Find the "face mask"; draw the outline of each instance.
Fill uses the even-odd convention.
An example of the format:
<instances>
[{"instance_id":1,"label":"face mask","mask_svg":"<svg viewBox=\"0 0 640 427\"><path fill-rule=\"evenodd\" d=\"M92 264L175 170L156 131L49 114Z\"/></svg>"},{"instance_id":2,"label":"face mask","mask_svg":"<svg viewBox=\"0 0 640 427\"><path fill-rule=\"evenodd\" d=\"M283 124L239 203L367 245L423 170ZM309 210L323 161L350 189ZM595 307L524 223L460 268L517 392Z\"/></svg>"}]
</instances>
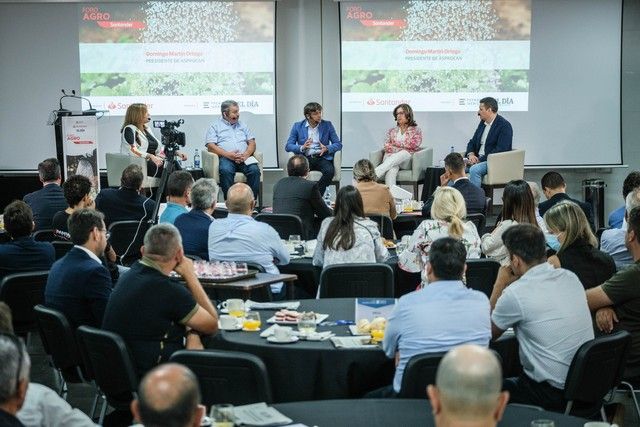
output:
<instances>
[{"instance_id":1,"label":"face mask","mask_svg":"<svg viewBox=\"0 0 640 427\"><path fill-rule=\"evenodd\" d=\"M556 236L549 234L545 234L545 238L547 246L557 252L559 249L561 245Z\"/></svg>"}]
</instances>

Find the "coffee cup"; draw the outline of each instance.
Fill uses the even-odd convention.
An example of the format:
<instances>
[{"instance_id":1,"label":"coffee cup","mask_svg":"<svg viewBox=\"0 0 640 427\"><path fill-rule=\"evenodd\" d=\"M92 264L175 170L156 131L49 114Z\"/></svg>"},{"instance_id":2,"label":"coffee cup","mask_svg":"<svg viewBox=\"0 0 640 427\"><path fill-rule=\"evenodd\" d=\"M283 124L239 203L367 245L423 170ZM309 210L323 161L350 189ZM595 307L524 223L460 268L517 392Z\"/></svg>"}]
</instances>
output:
<instances>
[{"instance_id":1,"label":"coffee cup","mask_svg":"<svg viewBox=\"0 0 640 427\"><path fill-rule=\"evenodd\" d=\"M237 317L242 317L245 311L244 302L242 299L228 299L222 303L222 307L227 309L230 315Z\"/></svg>"},{"instance_id":2,"label":"coffee cup","mask_svg":"<svg viewBox=\"0 0 640 427\"><path fill-rule=\"evenodd\" d=\"M221 315L219 318L219 323L221 328L224 329L232 329L236 328L238 323L236 318L230 315Z\"/></svg>"},{"instance_id":3,"label":"coffee cup","mask_svg":"<svg viewBox=\"0 0 640 427\"><path fill-rule=\"evenodd\" d=\"M292 328L290 327L276 327L274 331L274 336L277 341L287 341L291 340L292 334Z\"/></svg>"},{"instance_id":4,"label":"coffee cup","mask_svg":"<svg viewBox=\"0 0 640 427\"><path fill-rule=\"evenodd\" d=\"M608 422L596 421L594 422L588 422L584 424L584 427L608 427L617 426L614 424L609 424Z\"/></svg>"}]
</instances>

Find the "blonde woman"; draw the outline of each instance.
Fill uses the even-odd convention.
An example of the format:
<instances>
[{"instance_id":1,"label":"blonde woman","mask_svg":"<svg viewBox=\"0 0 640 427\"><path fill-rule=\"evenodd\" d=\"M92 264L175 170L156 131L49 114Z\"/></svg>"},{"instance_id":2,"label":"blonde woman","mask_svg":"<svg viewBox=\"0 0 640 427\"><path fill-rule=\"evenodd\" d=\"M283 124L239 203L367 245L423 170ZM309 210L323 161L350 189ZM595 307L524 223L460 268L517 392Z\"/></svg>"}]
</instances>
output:
<instances>
[{"instance_id":1,"label":"blonde woman","mask_svg":"<svg viewBox=\"0 0 640 427\"><path fill-rule=\"evenodd\" d=\"M611 256L597 249L598 245L597 238L592 232L585 214L577 204L569 201L565 201L557 204L550 208L543 216L549 232L556 236L560 244L557 254L548 258L548 262L558 268L562 267L575 273L586 290L587 289L598 286L611 277L616 271L615 262Z\"/></svg>"},{"instance_id":2,"label":"blonde woman","mask_svg":"<svg viewBox=\"0 0 640 427\"><path fill-rule=\"evenodd\" d=\"M467 253L467 258L479 258L481 254L480 247L480 237L474 224L470 221L464 221L466 214L466 206L463 196L458 190L451 187L438 187L435 192L431 212L431 219L424 220L418 227L410 238L406 249L399 254L398 264L403 270L411 272L424 272L425 265L428 260L429 247L433 241L445 237L451 237L460 240L465 246Z\"/></svg>"},{"instance_id":3,"label":"blonde woman","mask_svg":"<svg viewBox=\"0 0 640 427\"><path fill-rule=\"evenodd\" d=\"M355 186L361 195L365 214L377 214L389 216L392 220L397 217L395 202L391 194L388 186L376 182L376 176L373 164L367 159L360 159L354 166L353 171L353 175L355 182Z\"/></svg>"}]
</instances>

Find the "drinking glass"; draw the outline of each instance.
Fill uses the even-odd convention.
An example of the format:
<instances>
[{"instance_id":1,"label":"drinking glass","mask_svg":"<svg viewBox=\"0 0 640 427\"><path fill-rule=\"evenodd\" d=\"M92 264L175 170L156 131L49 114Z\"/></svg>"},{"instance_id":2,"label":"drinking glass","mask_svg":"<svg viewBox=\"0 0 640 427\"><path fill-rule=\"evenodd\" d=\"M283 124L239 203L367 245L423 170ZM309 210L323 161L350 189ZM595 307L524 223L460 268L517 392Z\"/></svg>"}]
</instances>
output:
<instances>
[{"instance_id":1,"label":"drinking glass","mask_svg":"<svg viewBox=\"0 0 640 427\"><path fill-rule=\"evenodd\" d=\"M245 315L245 307L243 299L230 299L224 302L222 307L226 307L230 315L237 318L244 317Z\"/></svg>"},{"instance_id":2,"label":"drinking glass","mask_svg":"<svg viewBox=\"0 0 640 427\"><path fill-rule=\"evenodd\" d=\"M383 340L385 331L383 330L385 329L373 329L370 331L371 339L372 343L376 343L375 344L379 343Z\"/></svg>"},{"instance_id":3,"label":"drinking glass","mask_svg":"<svg viewBox=\"0 0 640 427\"><path fill-rule=\"evenodd\" d=\"M210 418L212 419L214 427L233 427L235 418L234 415L234 408L232 404L218 404L216 405L212 405L210 413Z\"/></svg>"},{"instance_id":4,"label":"drinking glass","mask_svg":"<svg viewBox=\"0 0 640 427\"><path fill-rule=\"evenodd\" d=\"M301 334L308 335L314 333L316 330L316 316L314 312L303 312L300 316L298 324L298 329Z\"/></svg>"},{"instance_id":5,"label":"drinking glass","mask_svg":"<svg viewBox=\"0 0 640 427\"><path fill-rule=\"evenodd\" d=\"M530 424L531 427L555 427L555 424L553 420L543 419L539 419L537 420L533 420Z\"/></svg>"},{"instance_id":6,"label":"drinking glass","mask_svg":"<svg viewBox=\"0 0 640 427\"><path fill-rule=\"evenodd\" d=\"M304 250L303 246L302 245L303 243L300 235L290 235L289 238L289 243L292 247L293 251L297 252L298 253Z\"/></svg>"},{"instance_id":7,"label":"drinking glass","mask_svg":"<svg viewBox=\"0 0 640 427\"><path fill-rule=\"evenodd\" d=\"M243 329L250 331L259 331L261 324L260 316L259 312L247 312L243 324Z\"/></svg>"}]
</instances>

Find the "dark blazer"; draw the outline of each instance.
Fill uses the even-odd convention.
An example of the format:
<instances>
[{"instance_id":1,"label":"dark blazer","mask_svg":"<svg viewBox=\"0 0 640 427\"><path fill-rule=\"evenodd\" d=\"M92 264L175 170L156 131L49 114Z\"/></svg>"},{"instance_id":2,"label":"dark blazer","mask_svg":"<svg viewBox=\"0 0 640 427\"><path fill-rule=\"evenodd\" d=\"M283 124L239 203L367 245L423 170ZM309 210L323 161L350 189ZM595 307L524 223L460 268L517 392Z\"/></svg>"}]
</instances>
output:
<instances>
[{"instance_id":1,"label":"dark blazer","mask_svg":"<svg viewBox=\"0 0 640 427\"><path fill-rule=\"evenodd\" d=\"M342 145L333 125L330 121L321 120L319 124L319 133L320 143L328 147L328 152L322 156L327 160L333 161L333 153L342 150ZM303 146L308 137L308 131L306 119L293 124L285 149L288 152L292 152L295 154L305 154L300 151L302 144Z\"/></svg>"},{"instance_id":2,"label":"dark blazer","mask_svg":"<svg viewBox=\"0 0 640 427\"><path fill-rule=\"evenodd\" d=\"M128 220L138 220L150 217L155 207L155 201L144 197L134 190L121 187L117 189L113 188L107 188L100 191L95 201L97 210L101 211L105 216L105 223L107 227L113 222Z\"/></svg>"},{"instance_id":3,"label":"dark blazer","mask_svg":"<svg viewBox=\"0 0 640 427\"><path fill-rule=\"evenodd\" d=\"M539 203L538 208L540 216L544 216L547 210L558 203L567 200L575 203L579 205L585 214L592 230L595 231L595 226L593 218L592 209L590 204L574 199L570 197L565 193L556 193L549 199L543 202Z\"/></svg>"},{"instance_id":4,"label":"dark blazer","mask_svg":"<svg viewBox=\"0 0 640 427\"><path fill-rule=\"evenodd\" d=\"M174 225L179 230L182 237L182 242L185 254L191 255L195 255L205 260L209 260L208 247L208 241L209 227L214 219L208 215L204 211L193 209L189 212L181 214L175 219Z\"/></svg>"},{"instance_id":5,"label":"dark blazer","mask_svg":"<svg viewBox=\"0 0 640 427\"><path fill-rule=\"evenodd\" d=\"M479 161L486 161L487 156L490 154L508 151L512 150L512 142L513 132L511 124L502 116L496 115L488 134L485 143L485 154L479 158ZM470 153L474 153L477 157L481 144L481 138L485 128L485 122L481 120L473 136L469 142L465 153L465 157Z\"/></svg>"},{"instance_id":6,"label":"dark blazer","mask_svg":"<svg viewBox=\"0 0 640 427\"><path fill-rule=\"evenodd\" d=\"M51 243L35 241L30 235L26 237L22 237L0 245L0 280L8 274L50 269L55 260L55 250Z\"/></svg>"},{"instance_id":7,"label":"dark blazer","mask_svg":"<svg viewBox=\"0 0 640 427\"><path fill-rule=\"evenodd\" d=\"M47 184L41 189L23 196L23 200L32 208L35 225L35 231L52 228L52 221L54 214L61 210L65 210L68 206L64 196L62 188L57 184Z\"/></svg>"},{"instance_id":8,"label":"dark blazer","mask_svg":"<svg viewBox=\"0 0 640 427\"><path fill-rule=\"evenodd\" d=\"M301 177L293 176L280 179L275 185L273 192L273 213L278 214L291 214L296 215L302 220L305 236L302 237L306 240L315 238L319 229L319 225L324 218L331 216L333 212L326 204L322 198L319 191L317 182L311 181Z\"/></svg>"},{"instance_id":9,"label":"dark blazer","mask_svg":"<svg viewBox=\"0 0 640 427\"><path fill-rule=\"evenodd\" d=\"M45 305L62 312L74 327L85 325L96 327L101 327L105 309L112 291L112 284L111 277L107 269L100 263L91 258L88 254L78 247L74 247L62 258L54 263L47 281L45 292Z\"/></svg>"},{"instance_id":10,"label":"dark blazer","mask_svg":"<svg viewBox=\"0 0 640 427\"><path fill-rule=\"evenodd\" d=\"M472 184L468 178L458 180L453 184L453 188L457 189L462 195L465 201L467 212L468 214L477 213L481 213L485 214L485 205L486 197L483 189ZM430 211L435 196L432 194L425 203L422 210L422 217L426 218L430 218Z\"/></svg>"},{"instance_id":11,"label":"dark blazer","mask_svg":"<svg viewBox=\"0 0 640 427\"><path fill-rule=\"evenodd\" d=\"M574 272L578 277L586 290L600 285L613 276L616 272L616 267L615 262L611 256L593 247L584 241L576 241L557 254L560 261L561 267Z\"/></svg>"}]
</instances>

